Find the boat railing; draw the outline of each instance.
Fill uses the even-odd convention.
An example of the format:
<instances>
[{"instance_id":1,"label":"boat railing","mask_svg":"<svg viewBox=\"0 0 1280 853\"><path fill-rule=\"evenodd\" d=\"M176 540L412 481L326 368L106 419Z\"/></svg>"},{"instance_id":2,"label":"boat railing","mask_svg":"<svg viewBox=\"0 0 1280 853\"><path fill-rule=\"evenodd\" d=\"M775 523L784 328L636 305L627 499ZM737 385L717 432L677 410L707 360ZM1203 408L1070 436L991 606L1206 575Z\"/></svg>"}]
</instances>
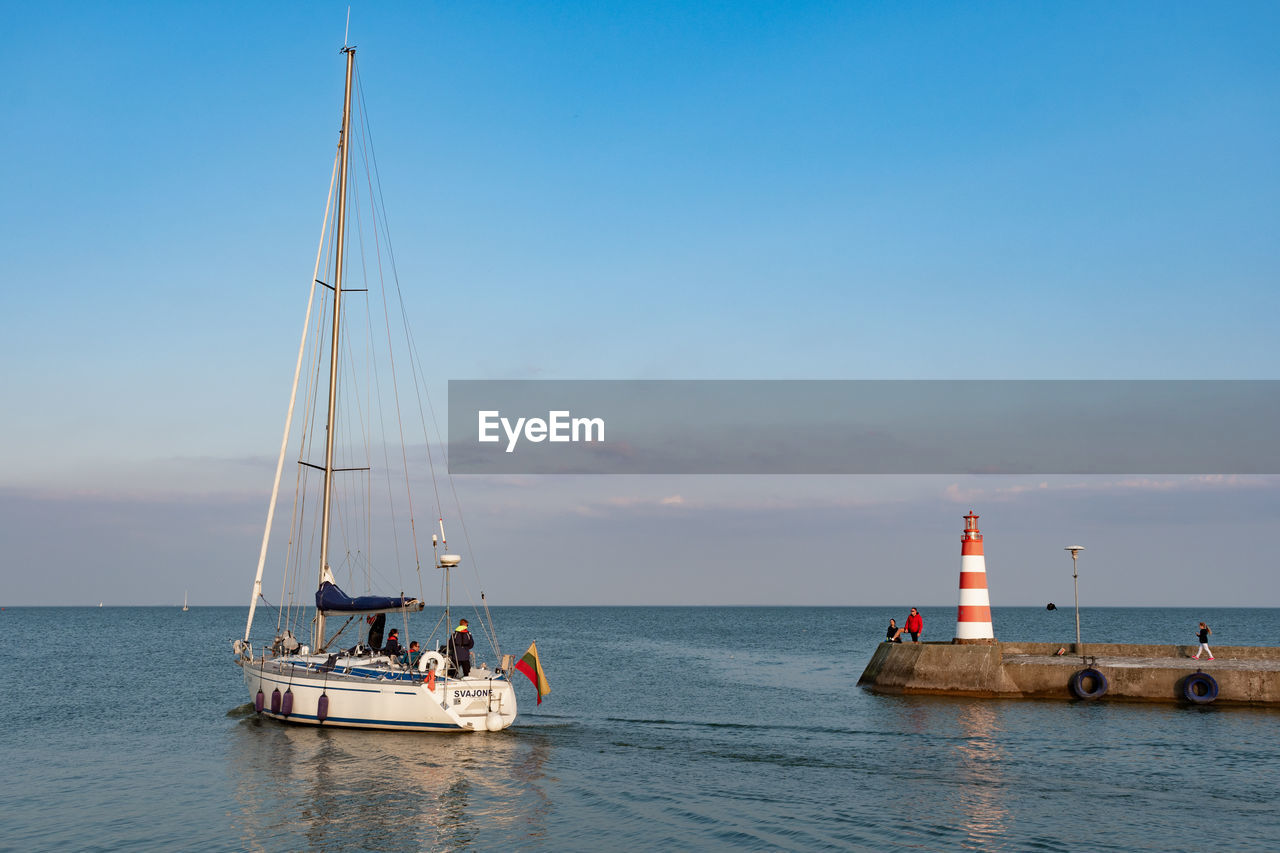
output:
<instances>
[{"instance_id":1,"label":"boat railing","mask_svg":"<svg viewBox=\"0 0 1280 853\"><path fill-rule=\"evenodd\" d=\"M332 653L322 658L302 650L283 653L274 644L263 644L260 655L255 657L248 650L241 664L264 666L270 663L293 670L320 675L330 674L374 679L409 682L416 684L431 680L438 683L463 681L450 661L445 673L429 680L428 674L398 658L382 654L354 654ZM506 681L510 655L503 655L502 666L490 671L486 663L480 662L471 670L470 677Z\"/></svg>"}]
</instances>

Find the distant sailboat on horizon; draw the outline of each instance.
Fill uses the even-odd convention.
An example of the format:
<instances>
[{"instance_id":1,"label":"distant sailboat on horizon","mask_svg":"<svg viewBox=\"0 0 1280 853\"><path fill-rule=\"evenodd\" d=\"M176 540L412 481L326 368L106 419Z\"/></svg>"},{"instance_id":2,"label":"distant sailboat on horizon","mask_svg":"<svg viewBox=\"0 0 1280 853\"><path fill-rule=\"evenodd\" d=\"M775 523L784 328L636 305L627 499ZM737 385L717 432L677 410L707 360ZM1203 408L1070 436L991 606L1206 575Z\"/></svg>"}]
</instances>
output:
<instances>
[{"instance_id":1,"label":"distant sailboat on horizon","mask_svg":"<svg viewBox=\"0 0 1280 853\"><path fill-rule=\"evenodd\" d=\"M188 602L188 591L184 591L184 602L182 607L182 611L185 612L189 611Z\"/></svg>"}]
</instances>

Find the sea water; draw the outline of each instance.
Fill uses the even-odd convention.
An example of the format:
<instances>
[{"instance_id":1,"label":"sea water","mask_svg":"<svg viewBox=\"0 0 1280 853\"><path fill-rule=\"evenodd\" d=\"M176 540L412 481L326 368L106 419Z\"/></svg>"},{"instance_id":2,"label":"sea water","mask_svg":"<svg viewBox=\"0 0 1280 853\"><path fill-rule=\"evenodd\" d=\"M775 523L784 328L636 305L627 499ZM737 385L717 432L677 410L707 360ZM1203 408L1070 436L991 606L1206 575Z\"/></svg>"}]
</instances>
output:
<instances>
[{"instance_id":1,"label":"sea water","mask_svg":"<svg viewBox=\"0 0 1280 853\"><path fill-rule=\"evenodd\" d=\"M890 617L904 620L907 606L850 608L493 608L503 652L519 655L536 639L553 692L539 708L528 680L516 675L522 714L505 732L451 735L315 729L260 720L254 715L229 643L243 632L245 608L8 608L0 612L5 652L1 742L0 849L11 850L877 850L1265 850L1280 846L1280 710L1107 702L986 700L877 696L855 687ZM1280 641L1280 609L1092 609L1081 614L1084 641L1193 644L1198 621L1209 621L1218 645L1272 645ZM995 608L995 630L1003 639L1069 643L1075 632L1071 609ZM954 631L954 607L922 608L927 639L948 640ZM477 659L496 663L480 640Z\"/></svg>"}]
</instances>

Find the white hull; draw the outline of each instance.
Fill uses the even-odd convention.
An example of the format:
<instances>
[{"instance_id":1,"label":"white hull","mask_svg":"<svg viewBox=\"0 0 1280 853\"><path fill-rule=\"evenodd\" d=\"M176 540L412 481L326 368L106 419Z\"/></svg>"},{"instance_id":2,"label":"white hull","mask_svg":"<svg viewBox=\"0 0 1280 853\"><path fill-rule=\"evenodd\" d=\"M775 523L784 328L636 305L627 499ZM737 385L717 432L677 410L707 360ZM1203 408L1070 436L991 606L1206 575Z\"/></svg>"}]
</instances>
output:
<instances>
[{"instance_id":1,"label":"white hull","mask_svg":"<svg viewBox=\"0 0 1280 853\"><path fill-rule=\"evenodd\" d=\"M332 672L318 669L328 658L323 655L294 655L241 662L250 700L256 703L261 690L261 715L291 723L384 730L449 732L466 731L497 731L509 727L517 717L516 693L506 677L485 669L474 670L469 677L424 679L422 674L388 664L387 659L339 658ZM324 721L320 719L320 697L328 696L328 706ZM288 715L284 714L286 692L292 697Z\"/></svg>"}]
</instances>

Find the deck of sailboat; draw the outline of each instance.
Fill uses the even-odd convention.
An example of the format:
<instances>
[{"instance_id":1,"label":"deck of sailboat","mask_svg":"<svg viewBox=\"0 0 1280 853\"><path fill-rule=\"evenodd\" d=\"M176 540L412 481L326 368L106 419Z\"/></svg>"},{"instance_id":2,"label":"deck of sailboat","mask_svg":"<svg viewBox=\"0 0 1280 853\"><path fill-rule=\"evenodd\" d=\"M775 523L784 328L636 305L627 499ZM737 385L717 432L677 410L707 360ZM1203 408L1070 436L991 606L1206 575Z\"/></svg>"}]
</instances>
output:
<instances>
[{"instance_id":1,"label":"deck of sailboat","mask_svg":"<svg viewBox=\"0 0 1280 853\"><path fill-rule=\"evenodd\" d=\"M305 677L349 678L420 683L426 680L426 674L417 670L395 662L389 656L338 656L330 666L329 656L313 654L261 659L244 665L269 669L277 673ZM434 683L444 685L470 682L507 681L506 673L478 667L468 675L459 677L441 676Z\"/></svg>"}]
</instances>

